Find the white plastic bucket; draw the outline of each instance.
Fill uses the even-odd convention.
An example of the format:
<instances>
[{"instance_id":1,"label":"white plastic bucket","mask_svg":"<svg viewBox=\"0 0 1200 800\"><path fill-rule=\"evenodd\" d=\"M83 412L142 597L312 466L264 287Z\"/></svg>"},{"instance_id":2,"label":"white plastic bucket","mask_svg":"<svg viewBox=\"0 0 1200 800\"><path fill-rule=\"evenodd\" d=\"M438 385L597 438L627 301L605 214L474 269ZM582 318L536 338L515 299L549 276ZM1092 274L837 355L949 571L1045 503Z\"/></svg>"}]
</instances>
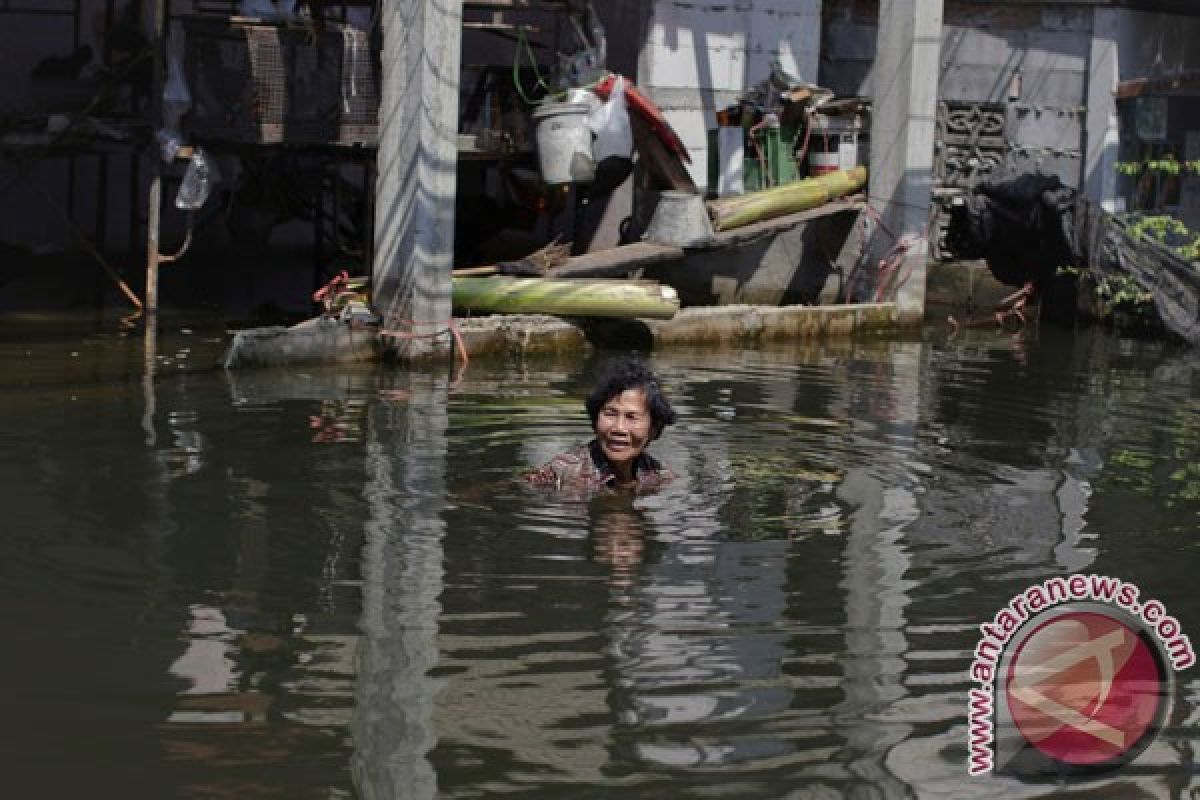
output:
<instances>
[{"instance_id":1,"label":"white plastic bucket","mask_svg":"<svg viewBox=\"0 0 1200 800\"><path fill-rule=\"evenodd\" d=\"M576 182L591 182L594 178L595 165L592 156L591 132L585 124L590 107L583 103L544 103L531 114L535 124L540 168L543 180L548 186Z\"/></svg>"},{"instance_id":2,"label":"white plastic bucket","mask_svg":"<svg viewBox=\"0 0 1200 800\"><path fill-rule=\"evenodd\" d=\"M809 173L812 177L831 173L837 171L842 168L839 153L835 152L810 152L808 159L809 161Z\"/></svg>"}]
</instances>

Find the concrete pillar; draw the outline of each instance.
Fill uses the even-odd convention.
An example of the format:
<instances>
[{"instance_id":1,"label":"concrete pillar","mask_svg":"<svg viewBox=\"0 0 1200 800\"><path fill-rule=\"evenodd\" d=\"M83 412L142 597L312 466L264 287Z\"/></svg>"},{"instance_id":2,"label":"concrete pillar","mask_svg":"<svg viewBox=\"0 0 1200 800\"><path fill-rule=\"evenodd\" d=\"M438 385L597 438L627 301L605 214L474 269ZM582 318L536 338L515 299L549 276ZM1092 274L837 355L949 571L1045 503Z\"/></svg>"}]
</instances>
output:
<instances>
[{"instance_id":1,"label":"concrete pillar","mask_svg":"<svg viewBox=\"0 0 1200 800\"><path fill-rule=\"evenodd\" d=\"M1093 36L1090 50L1085 134L1086 150L1084 170L1084 192L1088 198L1110 212L1115 211L1117 188L1116 164L1119 150L1119 132L1115 93L1119 79L1119 52L1118 43L1119 21L1124 12L1117 9L1094 8L1093 13Z\"/></svg>"},{"instance_id":2,"label":"concrete pillar","mask_svg":"<svg viewBox=\"0 0 1200 800\"><path fill-rule=\"evenodd\" d=\"M881 0L876 57L871 76L872 109L870 179L870 205L879 213L891 234L877 227L867 245L872 265L893 254L898 260L888 277L887 297L893 293L903 319L915 325L924 314L928 224L932 182L942 20L943 0ZM896 249L897 242L909 243Z\"/></svg>"},{"instance_id":3,"label":"concrete pillar","mask_svg":"<svg viewBox=\"0 0 1200 800\"><path fill-rule=\"evenodd\" d=\"M375 220L376 226L372 297L386 328L425 335L445 330L451 314L451 274L453 254L461 32L461 0L384 0L382 10L384 37ZM406 358L448 347L449 337L434 339L396 339L399 356Z\"/></svg>"}]
</instances>

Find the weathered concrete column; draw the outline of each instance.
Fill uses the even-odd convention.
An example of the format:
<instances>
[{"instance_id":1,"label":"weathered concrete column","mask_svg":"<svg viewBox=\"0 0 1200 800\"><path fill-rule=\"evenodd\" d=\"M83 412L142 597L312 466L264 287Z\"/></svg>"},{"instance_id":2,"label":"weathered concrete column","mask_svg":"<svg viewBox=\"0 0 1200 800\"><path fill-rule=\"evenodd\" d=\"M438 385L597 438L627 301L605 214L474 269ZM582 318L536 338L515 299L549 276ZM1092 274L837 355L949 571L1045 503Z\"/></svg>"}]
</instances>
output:
<instances>
[{"instance_id":1,"label":"weathered concrete column","mask_svg":"<svg viewBox=\"0 0 1200 800\"><path fill-rule=\"evenodd\" d=\"M1086 145L1084 180L1084 193L1091 200L1110 212L1115 211L1117 180L1116 167L1119 145L1118 119L1115 94L1119 80L1119 50L1118 43L1119 23L1123 10L1097 8L1093 10L1093 35L1089 59L1085 139Z\"/></svg>"},{"instance_id":2,"label":"weathered concrete column","mask_svg":"<svg viewBox=\"0 0 1200 800\"><path fill-rule=\"evenodd\" d=\"M901 260L887 276L891 286L898 286L895 298L901 316L907 323L919 322L924 312L928 242L923 238L928 224L932 182L943 5L942 0L881 0L876 57L871 77L872 109L870 179L870 204L880 215L891 233L876 228L867 246L874 264L892 254Z\"/></svg>"},{"instance_id":3,"label":"weathered concrete column","mask_svg":"<svg viewBox=\"0 0 1200 800\"><path fill-rule=\"evenodd\" d=\"M373 290L375 307L383 316L385 329L404 330L419 335L445 330L451 314L451 274L453 251L461 33L461 0L383 0L382 98L379 115L380 137L377 164ZM396 339L399 356L410 357L448 346L448 339Z\"/></svg>"}]
</instances>

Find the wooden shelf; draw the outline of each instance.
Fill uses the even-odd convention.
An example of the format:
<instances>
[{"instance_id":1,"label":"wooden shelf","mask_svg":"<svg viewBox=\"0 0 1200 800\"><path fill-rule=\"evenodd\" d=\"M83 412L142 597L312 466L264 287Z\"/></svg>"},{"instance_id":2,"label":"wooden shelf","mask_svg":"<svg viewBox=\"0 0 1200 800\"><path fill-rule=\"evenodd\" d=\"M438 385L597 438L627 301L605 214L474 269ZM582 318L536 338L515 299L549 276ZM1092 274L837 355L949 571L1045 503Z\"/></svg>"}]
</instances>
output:
<instances>
[{"instance_id":1,"label":"wooden shelf","mask_svg":"<svg viewBox=\"0 0 1200 800\"><path fill-rule=\"evenodd\" d=\"M463 0L463 10L485 10L502 11L509 10L513 11L528 10L535 11L539 10L558 11L565 9L568 4L563 0Z\"/></svg>"}]
</instances>

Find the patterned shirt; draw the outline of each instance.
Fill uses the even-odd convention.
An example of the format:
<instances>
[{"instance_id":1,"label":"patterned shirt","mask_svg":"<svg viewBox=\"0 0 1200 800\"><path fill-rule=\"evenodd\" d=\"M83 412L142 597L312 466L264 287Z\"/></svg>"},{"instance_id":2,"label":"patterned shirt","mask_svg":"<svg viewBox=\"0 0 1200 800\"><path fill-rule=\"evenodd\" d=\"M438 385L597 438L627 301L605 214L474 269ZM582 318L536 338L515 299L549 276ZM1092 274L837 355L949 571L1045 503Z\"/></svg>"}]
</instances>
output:
<instances>
[{"instance_id":1,"label":"patterned shirt","mask_svg":"<svg viewBox=\"0 0 1200 800\"><path fill-rule=\"evenodd\" d=\"M617 487L618 483L614 470L596 439L588 443L579 445L557 456L541 468L527 472L523 476L530 484L560 489L578 489L590 491ZM646 490L655 488L675 477L674 473L665 465L643 451L634 461L633 470L637 490Z\"/></svg>"}]
</instances>

